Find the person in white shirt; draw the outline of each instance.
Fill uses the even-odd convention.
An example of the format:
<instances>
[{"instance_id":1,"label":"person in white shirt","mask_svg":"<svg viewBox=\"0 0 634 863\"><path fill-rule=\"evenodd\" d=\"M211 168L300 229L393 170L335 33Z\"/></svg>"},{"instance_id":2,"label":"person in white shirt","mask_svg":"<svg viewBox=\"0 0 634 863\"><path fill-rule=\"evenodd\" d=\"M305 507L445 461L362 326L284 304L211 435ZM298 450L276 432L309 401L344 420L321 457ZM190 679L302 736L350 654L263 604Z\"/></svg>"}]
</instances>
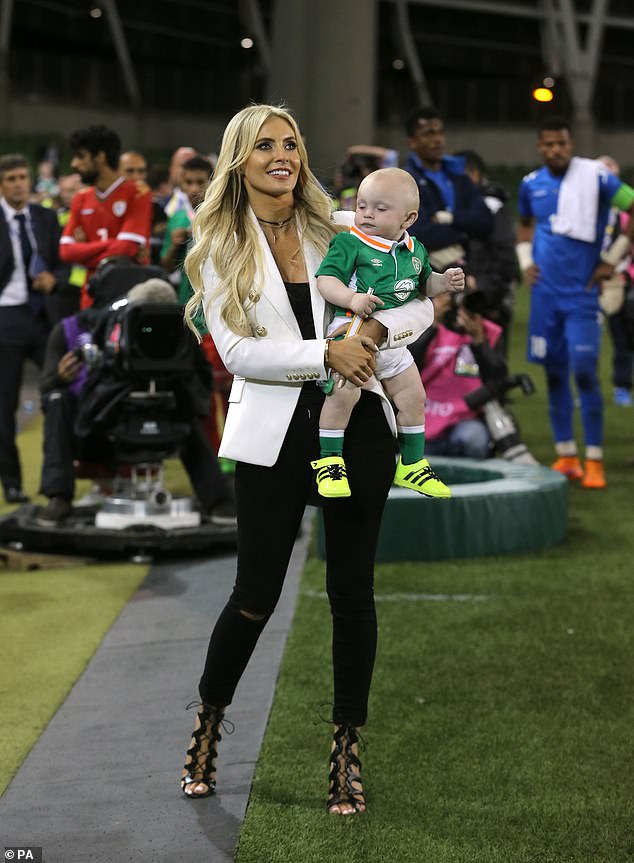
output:
<instances>
[{"instance_id":1,"label":"person in white shirt","mask_svg":"<svg viewBox=\"0 0 634 863\"><path fill-rule=\"evenodd\" d=\"M15 417L18 405L24 362L30 358L40 369L43 363L47 334L58 316L56 288L68 280L68 268L60 262L58 251L60 231L55 211L28 202L33 184L27 159L19 153L0 156L0 366L2 370L0 377L0 476L6 501L17 504L29 501L22 488L22 471L15 441L16 429Z\"/></svg>"}]
</instances>

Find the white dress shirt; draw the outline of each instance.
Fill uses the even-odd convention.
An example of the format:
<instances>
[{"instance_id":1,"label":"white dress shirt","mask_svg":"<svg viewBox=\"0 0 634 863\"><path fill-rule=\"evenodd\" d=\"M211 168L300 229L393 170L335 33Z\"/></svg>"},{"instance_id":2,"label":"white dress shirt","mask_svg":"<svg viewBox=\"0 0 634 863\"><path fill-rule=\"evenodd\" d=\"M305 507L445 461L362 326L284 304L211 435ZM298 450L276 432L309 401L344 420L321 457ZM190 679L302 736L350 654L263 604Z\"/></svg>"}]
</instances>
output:
<instances>
[{"instance_id":1,"label":"white dress shirt","mask_svg":"<svg viewBox=\"0 0 634 863\"><path fill-rule=\"evenodd\" d=\"M22 214L26 215L26 228L35 252L35 246L28 204L21 210L16 210L8 204L4 198L0 198L0 206L2 206L7 224L13 252L14 268L11 278L0 295L0 306L16 306L28 303L28 290L27 275L25 271L19 235L19 223L15 220L16 215Z\"/></svg>"}]
</instances>

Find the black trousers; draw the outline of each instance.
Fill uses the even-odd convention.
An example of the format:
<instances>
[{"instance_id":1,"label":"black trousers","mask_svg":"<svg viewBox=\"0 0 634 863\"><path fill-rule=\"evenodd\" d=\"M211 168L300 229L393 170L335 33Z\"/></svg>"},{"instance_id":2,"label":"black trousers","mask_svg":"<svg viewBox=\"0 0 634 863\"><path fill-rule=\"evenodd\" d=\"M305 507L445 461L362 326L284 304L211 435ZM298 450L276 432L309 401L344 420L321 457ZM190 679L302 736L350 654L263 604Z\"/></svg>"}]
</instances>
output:
<instances>
[{"instance_id":1,"label":"black trousers","mask_svg":"<svg viewBox=\"0 0 634 863\"><path fill-rule=\"evenodd\" d=\"M15 441L16 429L15 415L17 410L24 364L27 359L32 360L40 369L43 364L49 325L45 318L34 315L27 305L0 307L0 476L5 492L10 488L22 489L22 477L20 461Z\"/></svg>"},{"instance_id":2,"label":"black trousers","mask_svg":"<svg viewBox=\"0 0 634 863\"><path fill-rule=\"evenodd\" d=\"M615 314L608 317L608 323L611 335L613 346L612 375L612 382L613 386L631 390L633 382L634 354L628 346L626 325L624 312L622 308Z\"/></svg>"},{"instance_id":3,"label":"black trousers","mask_svg":"<svg viewBox=\"0 0 634 863\"><path fill-rule=\"evenodd\" d=\"M236 489L238 524L238 563L235 587L212 633L199 689L202 701L221 706L229 704L259 637L278 600L305 506L316 485L310 461L319 457L318 427L319 405L308 407L300 403L294 414L276 464L270 468L239 462L236 469ZM364 725L376 649L377 629L373 587L375 551L382 514L395 469L395 444L378 397L364 391L346 430L344 452L352 495L349 499L323 500L327 561L326 585L333 622L332 652L334 679L334 722ZM241 611L263 617L259 620L248 619Z\"/></svg>"}]
</instances>

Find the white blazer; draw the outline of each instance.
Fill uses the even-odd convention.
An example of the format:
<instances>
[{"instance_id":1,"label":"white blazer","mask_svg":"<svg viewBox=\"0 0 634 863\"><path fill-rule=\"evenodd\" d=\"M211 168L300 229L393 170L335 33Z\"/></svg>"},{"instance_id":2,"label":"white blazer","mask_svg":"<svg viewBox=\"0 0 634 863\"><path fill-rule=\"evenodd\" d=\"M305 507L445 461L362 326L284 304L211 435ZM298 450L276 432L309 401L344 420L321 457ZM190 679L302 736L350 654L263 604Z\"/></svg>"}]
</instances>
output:
<instances>
[{"instance_id":1,"label":"white blazer","mask_svg":"<svg viewBox=\"0 0 634 863\"><path fill-rule=\"evenodd\" d=\"M303 385L306 380L325 381L329 375L324 365L325 329L331 318L331 309L317 290L315 274L323 258L311 242L302 238L299 223L297 227L307 269L316 339L303 340L282 279L266 239L253 212L248 213L258 232L265 271L258 276L259 299L253 303L253 289L244 305L253 332L252 336L240 336L228 328L220 316L222 298L217 295L218 277L209 259L203 267L204 305L207 325L224 364L234 377L219 455L235 460L265 466L275 465ZM433 321L433 307L429 299L410 301L405 308L374 314L389 331L384 348L401 347L415 340ZM366 387L380 396L392 432L396 435L396 423L391 405L378 381L373 377Z\"/></svg>"}]
</instances>

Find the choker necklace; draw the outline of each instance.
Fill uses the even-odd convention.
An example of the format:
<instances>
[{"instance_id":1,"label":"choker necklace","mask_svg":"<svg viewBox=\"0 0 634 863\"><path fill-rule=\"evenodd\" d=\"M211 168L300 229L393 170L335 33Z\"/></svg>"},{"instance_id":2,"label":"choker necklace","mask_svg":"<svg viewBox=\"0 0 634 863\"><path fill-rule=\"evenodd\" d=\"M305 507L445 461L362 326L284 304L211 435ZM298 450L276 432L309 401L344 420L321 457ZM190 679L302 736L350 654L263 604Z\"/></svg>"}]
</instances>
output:
<instances>
[{"instance_id":1,"label":"choker necklace","mask_svg":"<svg viewBox=\"0 0 634 863\"><path fill-rule=\"evenodd\" d=\"M295 214L291 214L288 218L278 221L271 221L255 216L259 222L279 228L283 227L290 222L293 218Z\"/></svg>"}]
</instances>

